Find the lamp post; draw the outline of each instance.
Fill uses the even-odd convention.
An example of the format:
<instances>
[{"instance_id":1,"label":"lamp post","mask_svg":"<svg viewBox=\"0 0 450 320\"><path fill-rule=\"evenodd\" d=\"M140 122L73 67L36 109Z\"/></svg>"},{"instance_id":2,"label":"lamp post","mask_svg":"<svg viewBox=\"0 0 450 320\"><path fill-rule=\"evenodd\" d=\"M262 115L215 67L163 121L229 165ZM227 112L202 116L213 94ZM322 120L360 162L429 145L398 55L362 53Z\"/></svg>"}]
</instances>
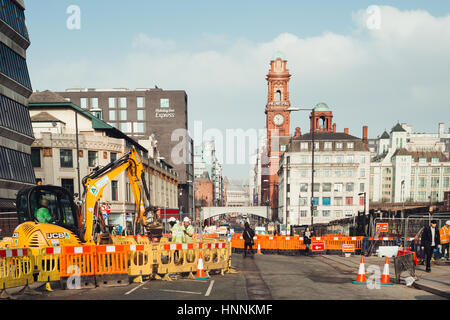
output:
<instances>
[{"instance_id":1,"label":"lamp post","mask_svg":"<svg viewBox=\"0 0 450 320\"><path fill-rule=\"evenodd\" d=\"M311 166L312 170L311 175L311 202L310 206L311 214L311 229L313 229L313 225L314 205L314 161L315 141L315 136L314 131L315 133L315 128L312 124L311 131L311 136L312 144L311 148L312 160ZM314 111L314 108L289 108L286 110L291 111Z\"/></svg>"}]
</instances>

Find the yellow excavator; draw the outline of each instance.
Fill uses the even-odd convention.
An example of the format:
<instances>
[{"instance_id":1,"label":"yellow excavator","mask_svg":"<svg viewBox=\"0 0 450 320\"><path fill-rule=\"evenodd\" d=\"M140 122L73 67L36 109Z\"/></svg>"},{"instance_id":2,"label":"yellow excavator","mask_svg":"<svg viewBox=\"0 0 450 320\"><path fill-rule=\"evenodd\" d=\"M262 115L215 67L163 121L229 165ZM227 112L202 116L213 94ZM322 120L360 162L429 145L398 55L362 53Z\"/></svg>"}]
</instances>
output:
<instances>
[{"instance_id":1,"label":"yellow excavator","mask_svg":"<svg viewBox=\"0 0 450 320\"><path fill-rule=\"evenodd\" d=\"M141 226L138 232L142 234L146 233L157 238L162 235L162 225L158 220L155 208L149 206L150 198L145 179L145 173L141 158L132 146L129 151L113 162L103 167L97 167L88 175L82 179L84 189L81 202L75 204L71 193L62 187L47 185L39 185L22 189L17 195L16 204L18 214L19 224L14 231L12 237L1 245L13 248L21 248L26 247L35 248L51 246L94 244L101 239L101 243L112 243L107 227L104 222L99 203L105 187L122 172L127 171L136 206L137 212L135 224ZM41 216L42 211L45 215L44 222ZM148 204L144 200L144 193Z\"/></svg>"}]
</instances>

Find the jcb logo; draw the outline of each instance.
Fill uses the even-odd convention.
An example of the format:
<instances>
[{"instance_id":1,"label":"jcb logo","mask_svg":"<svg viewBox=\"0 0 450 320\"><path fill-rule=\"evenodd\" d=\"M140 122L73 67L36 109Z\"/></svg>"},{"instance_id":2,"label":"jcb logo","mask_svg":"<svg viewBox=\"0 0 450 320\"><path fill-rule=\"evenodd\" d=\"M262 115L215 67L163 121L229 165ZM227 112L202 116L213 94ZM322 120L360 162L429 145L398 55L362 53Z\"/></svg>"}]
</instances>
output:
<instances>
[{"instance_id":1,"label":"jcb logo","mask_svg":"<svg viewBox=\"0 0 450 320\"><path fill-rule=\"evenodd\" d=\"M65 234L63 233L49 233L46 235L47 239L63 239L65 238Z\"/></svg>"}]
</instances>

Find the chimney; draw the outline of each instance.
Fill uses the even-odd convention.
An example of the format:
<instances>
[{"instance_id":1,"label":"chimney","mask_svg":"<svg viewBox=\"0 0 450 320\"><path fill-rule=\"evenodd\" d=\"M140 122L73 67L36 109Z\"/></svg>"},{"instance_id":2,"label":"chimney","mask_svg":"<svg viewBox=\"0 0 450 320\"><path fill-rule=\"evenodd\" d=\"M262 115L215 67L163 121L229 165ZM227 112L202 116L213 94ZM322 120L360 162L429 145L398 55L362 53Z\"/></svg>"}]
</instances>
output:
<instances>
[{"instance_id":1,"label":"chimney","mask_svg":"<svg viewBox=\"0 0 450 320\"><path fill-rule=\"evenodd\" d=\"M368 139L368 126L363 126L362 138L363 142L367 149Z\"/></svg>"},{"instance_id":2,"label":"chimney","mask_svg":"<svg viewBox=\"0 0 450 320\"><path fill-rule=\"evenodd\" d=\"M333 131L335 134L336 130L336 125L337 124L333 123Z\"/></svg>"},{"instance_id":3,"label":"chimney","mask_svg":"<svg viewBox=\"0 0 450 320\"><path fill-rule=\"evenodd\" d=\"M345 134L349 134L349 129L348 128L344 128L344 132Z\"/></svg>"}]
</instances>

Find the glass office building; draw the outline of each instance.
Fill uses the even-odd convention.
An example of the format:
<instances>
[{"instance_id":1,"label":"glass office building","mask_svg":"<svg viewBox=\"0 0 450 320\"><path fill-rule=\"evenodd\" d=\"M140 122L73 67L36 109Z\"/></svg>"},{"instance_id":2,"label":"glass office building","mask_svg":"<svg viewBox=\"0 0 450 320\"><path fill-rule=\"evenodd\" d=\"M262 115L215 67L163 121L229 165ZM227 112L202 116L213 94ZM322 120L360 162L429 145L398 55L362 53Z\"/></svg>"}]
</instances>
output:
<instances>
[{"instance_id":1,"label":"glass office building","mask_svg":"<svg viewBox=\"0 0 450 320\"><path fill-rule=\"evenodd\" d=\"M17 192L25 186L35 184L35 177L32 165L31 152L31 145L34 140L28 107L28 98L32 92L31 83L26 62L26 51L30 44L27 29L25 24L24 5L23 0L0 0L0 7L0 227L2 231L1 236L10 236L17 223L14 203Z\"/></svg>"}]
</instances>

